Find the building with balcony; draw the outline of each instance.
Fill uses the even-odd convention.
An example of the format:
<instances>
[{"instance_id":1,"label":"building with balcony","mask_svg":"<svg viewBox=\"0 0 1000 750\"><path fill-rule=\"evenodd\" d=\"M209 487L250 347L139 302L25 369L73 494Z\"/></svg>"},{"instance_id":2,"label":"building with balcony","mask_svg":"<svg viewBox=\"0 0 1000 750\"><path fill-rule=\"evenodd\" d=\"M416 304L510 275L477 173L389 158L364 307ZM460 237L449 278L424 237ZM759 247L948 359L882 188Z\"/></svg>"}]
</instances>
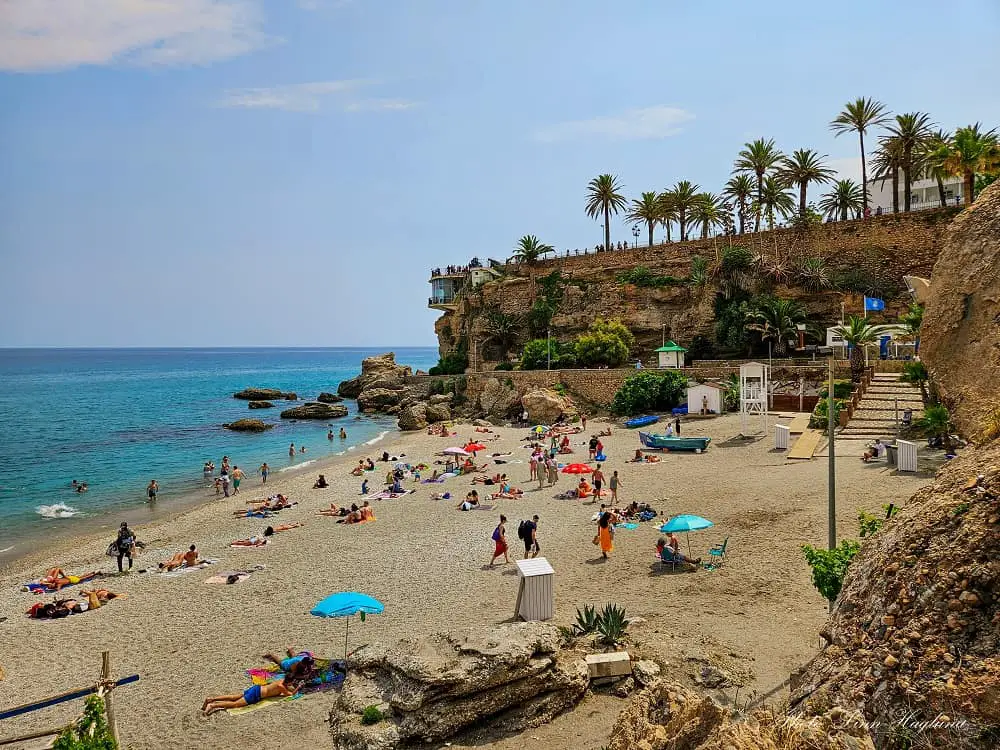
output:
<instances>
[{"instance_id":1,"label":"building with balcony","mask_svg":"<svg viewBox=\"0 0 1000 750\"><path fill-rule=\"evenodd\" d=\"M933 179L922 179L911 182L911 211L939 208L941 204L937 181ZM892 212L893 205L892 196L892 180L871 180L868 186L870 195L869 206L873 215L880 215ZM946 201L947 205L961 205L964 200L964 186L961 177L950 177L943 180ZM899 185L899 206L901 212L905 204L903 178L900 174Z\"/></svg>"},{"instance_id":2,"label":"building with balcony","mask_svg":"<svg viewBox=\"0 0 1000 750\"><path fill-rule=\"evenodd\" d=\"M454 309L464 289L471 289L481 284L496 278L500 273L491 266L484 266L477 258L473 258L467 265L457 266L447 266L431 270L430 284L432 288L428 303L429 308L447 311Z\"/></svg>"}]
</instances>

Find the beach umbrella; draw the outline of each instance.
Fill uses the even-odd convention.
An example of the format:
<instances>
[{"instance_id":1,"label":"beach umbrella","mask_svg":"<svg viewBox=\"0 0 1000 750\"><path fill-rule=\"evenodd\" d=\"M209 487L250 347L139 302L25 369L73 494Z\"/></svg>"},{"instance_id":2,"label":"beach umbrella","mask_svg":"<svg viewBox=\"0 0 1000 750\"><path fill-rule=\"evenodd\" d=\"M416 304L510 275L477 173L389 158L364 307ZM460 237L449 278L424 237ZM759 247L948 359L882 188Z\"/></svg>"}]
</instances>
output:
<instances>
[{"instance_id":1,"label":"beach umbrella","mask_svg":"<svg viewBox=\"0 0 1000 750\"><path fill-rule=\"evenodd\" d=\"M537 425L533 427L532 426L531 431L537 434L542 434L548 431L548 427L544 425Z\"/></svg>"},{"instance_id":2,"label":"beach umbrella","mask_svg":"<svg viewBox=\"0 0 1000 750\"><path fill-rule=\"evenodd\" d=\"M467 456L471 455L465 449L457 447L449 447L442 451L443 455Z\"/></svg>"},{"instance_id":3,"label":"beach umbrella","mask_svg":"<svg viewBox=\"0 0 1000 750\"><path fill-rule=\"evenodd\" d=\"M714 526L713 522L700 516L689 514L680 514L671 518L660 527L660 532L685 532L690 553L691 548L690 543L689 532L708 528Z\"/></svg>"},{"instance_id":4,"label":"beach umbrella","mask_svg":"<svg viewBox=\"0 0 1000 750\"><path fill-rule=\"evenodd\" d=\"M464 448L465 451L470 452L485 450L486 446L482 444L473 442L468 444Z\"/></svg>"},{"instance_id":5,"label":"beach umbrella","mask_svg":"<svg viewBox=\"0 0 1000 750\"><path fill-rule=\"evenodd\" d=\"M356 614L360 614L361 621L364 622L367 614L379 614L383 612L384 606L381 602L367 595L354 592L340 592L328 596L316 604L310 612L313 616L324 617L346 617L345 642L345 660L347 657L347 653L350 617Z\"/></svg>"},{"instance_id":6,"label":"beach umbrella","mask_svg":"<svg viewBox=\"0 0 1000 750\"><path fill-rule=\"evenodd\" d=\"M588 465L579 463L567 464L562 470L562 473L571 474L583 474L590 473L594 470Z\"/></svg>"}]
</instances>

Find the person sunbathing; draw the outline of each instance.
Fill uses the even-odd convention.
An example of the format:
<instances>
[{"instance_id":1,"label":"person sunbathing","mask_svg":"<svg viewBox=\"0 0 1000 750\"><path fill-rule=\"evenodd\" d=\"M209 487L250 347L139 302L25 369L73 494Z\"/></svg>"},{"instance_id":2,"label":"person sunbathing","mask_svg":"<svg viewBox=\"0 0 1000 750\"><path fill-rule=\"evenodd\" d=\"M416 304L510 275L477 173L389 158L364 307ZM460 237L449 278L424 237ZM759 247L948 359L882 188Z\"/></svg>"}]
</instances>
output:
<instances>
[{"instance_id":1,"label":"person sunbathing","mask_svg":"<svg viewBox=\"0 0 1000 750\"><path fill-rule=\"evenodd\" d=\"M82 591L81 593L88 597L88 610L98 609L109 601L119 597L120 595L105 589L97 589L89 591Z\"/></svg>"},{"instance_id":2,"label":"person sunbathing","mask_svg":"<svg viewBox=\"0 0 1000 750\"><path fill-rule=\"evenodd\" d=\"M577 497L582 498L590 496L592 489L589 483L584 479L582 477L577 487Z\"/></svg>"},{"instance_id":3,"label":"person sunbathing","mask_svg":"<svg viewBox=\"0 0 1000 750\"><path fill-rule=\"evenodd\" d=\"M304 524L299 522L295 522L291 523L287 523L272 527L267 527L272 530L272 533L276 533L285 531L297 528L304 526ZM267 534L267 530L265 530L265 536L270 536Z\"/></svg>"},{"instance_id":4,"label":"person sunbathing","mask_svg":"<svg viewBox=\"0 0 1000 750\"><path fill-rule=\"evenodd\" d=\"M509 484L505 484L500 491L491 495L491 499L519 499L523 497L523 490L510 486Z\"/></svg>"},{"instance_id":5,"label":"person sunbathing","mask_svg":"<svg viewBox=\"0 0 1000 750\"><path fill-rule=\"evenodd\" d=\"M492 485L501 484L503 479L502 475L499 473L491 477L484 475L477 476L472 479L472 484L477 484Z\"/></svg>"},{"instance_id":6,"label":"person sunbathing","mask_svg":"<svg viewBox=\"0 0 1000 750\"><path fill-rule=\"evenodd\" d=\"M79 575L66 574L61 568L54 568L49 570L45 576L39 579L39 583L43 585L50 590L57 592L63 587L69 585L76 584L88 581L99 575L101 571L92 571Z\"/></svg>"},{"instance_id":7,"label":"person sunbathing","mask_svg":"<svg viewBox=\"0 0 1000 750\"><path fill-rule=\"evenodd\" d=\"M232 547L260 547L268 544L268 539L264 537L259 537L255 535L247 539L236 540L229 545Z\"/></svg>"},{"instance_id":8,"label":"person sunbathing","mask_svg":"<svg viewBox=\"0 0 1000 750\"><path fill-rule=\"evenodd\" d=\"M610 426L605 429L599 432L598 435L599 437L610 436L612 435L612 431Z\"/></svg>"},{"instance_id":9,"label":"person sunbathing","mask_svg":"<svg viewBox=\"0 0 1000 750\"><path fill-rule=\"evenodd\" d=\"M158 564L159 569L169 572L180 567L194 567L198 562L198 555L196 547L193 543L187 551L174 554L171 558L164 562Z\"/></svg>"},{"instance_id":10,"label":"person sunbathing","mask_svg":"<svg viewBox=\"0 0 1000 750\"><path fill-rule=\"evenodd\" d=\"M701 561L701 557L693 559L685 555L680 551L679 542L674 534L670 533L667 539L661 538L657 541L656 548L657 553L661 560L665 562L678 562L695 566L700 565Z\"/></svg>"},{"instance_id":11,"label":"person sunbathing","mask_svg":"<svg viewBox=\"0 0 1000 750\"><path fill-rule=\"evenodd\" d=\"M463 511L468 511L478 507L479 503L478 497L472 496L467 496L465 500L459 504L455 509Z\"/></svg>"},{"instance_id":12,"label":"person sunbathing","mask_svg":"<svg viewBox=\"0 0 1000 750\"><path fill-rule=\"evenodd\" d=\"M241 694L207 697L203 703L202 710L206 717L220 711L253 705L270 698L289 697L296 694L313 669L313 660L311 656L307 656L293 664L286 674L282 679L262 685L253 685Z\"/></svg>"},{"instance_id":13,"label":"person sunbathing","mask_svg":"<svg viewBox=\"0 0 1000 750\"><path fill-rule=\"evenodd\" d=\"M329 486L323 474L320 474L317 480L313 485L313 489L327 488Z\"/></svg>"},{"instance_id":14,"label":"person sunbathing","mask_svg":"<svg viewBox=\"0 0 1000 750\"><path fill-rule=\"evenodd\" d=\"M482 427L476 427L474 432L481 433L492 433L492 430L488 428Z\"/></svg>"},{"instance_id":15,"label":"person sunbathing","mask_svg":"<svg viewBox=\"0 0 1000 750\"><path fill-rule=\"evenodd\" d=\"M340 514L346 516L337 521L339 523L357 523L360 519L360 510L357 504L352 504L349 512Z\"/></svg>"},{"instance_id":16,"label":"person sunbathing","mask_svg":"<svg viewBox=\"0 0 1000 750\"><path fill-rule=\"evenodd\" d=\"M361 476L365 471L363 462L359 461L359 465L353 469L350 473L354 476Z\"/></svg>"},{"instance_id":17,"label":"person sunbathing","mask_svg":"<svg viewBox=\"0 0 1000 750\"><path fill-rule=\"evenodd\" d=\"M322 509L316 512L320 515L340 517L347 514L347 509L336 505L337 504L331 502L330 507Z\"/></svg>"}]
</instances>

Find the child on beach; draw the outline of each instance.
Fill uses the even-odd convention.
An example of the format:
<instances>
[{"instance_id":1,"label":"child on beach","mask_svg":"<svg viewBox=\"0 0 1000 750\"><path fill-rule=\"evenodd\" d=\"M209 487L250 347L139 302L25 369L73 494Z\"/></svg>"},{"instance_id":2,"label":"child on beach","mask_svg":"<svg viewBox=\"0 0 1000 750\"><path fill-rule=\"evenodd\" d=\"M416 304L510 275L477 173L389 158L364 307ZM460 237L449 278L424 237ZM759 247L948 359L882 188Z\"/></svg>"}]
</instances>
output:
<instances>
[{"instance_id":1,"label":"child on beach","mask_svg":"<svg viewBox=\"0 0 1000 750\"><path fill-rule=\"evenodd\" d=\"M268 476L270 470L268 465L265 461L260 467L259 470L262 480L262 484L266 484Z\"/></svg>"},{"instance_id":2,"label":"child on beach","mask_svg":"<svg viewBox=\"0 0 1000 750\"><path fill-rule=\"evenodd\" d=\"M158 490L158 484L155 479L152 479L147 487L147 492L148 500L151 504L156 501Z\"/></svg>"}]
</instances>

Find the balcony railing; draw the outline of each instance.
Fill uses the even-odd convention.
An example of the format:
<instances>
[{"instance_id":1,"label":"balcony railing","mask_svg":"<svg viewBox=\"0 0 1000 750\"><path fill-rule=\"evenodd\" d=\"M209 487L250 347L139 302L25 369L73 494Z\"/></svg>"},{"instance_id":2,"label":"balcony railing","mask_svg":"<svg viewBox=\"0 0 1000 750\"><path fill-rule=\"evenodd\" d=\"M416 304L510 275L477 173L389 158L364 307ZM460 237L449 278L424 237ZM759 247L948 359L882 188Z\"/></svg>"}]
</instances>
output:
<instances>
[{"instance_id":1,"label":"balcony railing","mask_svg":"<svg viewBox=\"0 0 1000 750\"><path fill-rule=\"evenodd\" d=\"M444 305L453 304L457 298L457 295L444 295L446 296L430 297L428 301L428 306L439 305Z\"/></svg>"}]
</instances>

